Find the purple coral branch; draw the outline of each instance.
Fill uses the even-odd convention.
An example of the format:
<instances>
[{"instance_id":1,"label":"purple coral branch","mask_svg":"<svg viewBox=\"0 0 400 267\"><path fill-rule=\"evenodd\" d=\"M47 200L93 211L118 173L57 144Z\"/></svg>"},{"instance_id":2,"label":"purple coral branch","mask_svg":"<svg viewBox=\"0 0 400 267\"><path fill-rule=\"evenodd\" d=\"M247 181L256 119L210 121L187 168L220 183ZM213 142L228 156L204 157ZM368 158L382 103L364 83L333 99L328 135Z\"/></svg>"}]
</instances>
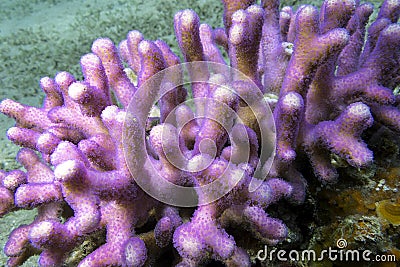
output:
<instances>
[{"instance_id":1,"label":"purple coral branch","mask_svg":"<svg viewBox=\"0 0 400 267\"><path fill-rule=\"evenodd\" d=\"M368 127L383 125L399 133L399 97L392 94L400 82L399 25L400 5L398 1L384 1L377 18L368 29L365 46L363 42L372 5L352 1L324 1L320 12L313 6L302 6L295 12L288 6L279 11L279 1L263 1L261 6L247 0L223 0L225 28L214 29L206 24L201 24L199 16L189 9L178 12L174 19L174 29L185 65L163 40L149 41L138 31L131 31L117 48L108 38L96 39L91 52L81 58L83 81L77 81L69 72L60 72L53 78L41 78L40 85L46 96L41 108L31 107L6 98L0 104L0 111L16 120L16 125L8 130L7 135L11 141L23 147L16 158L27 171L0 172L0 217L15 210L37 208L38 214L32 223L18 227L10 235L4 250L9 259L8 266L19 266L33 254L40 254L39 266L61 266L85 239L105 231L101 244L80 260L79 266L141 266L155 263L162 254L175 248L175 261L180 266L193 266L216 260L231 266L250 266L251 262L247 248L239 246L240 237L229 231L230 227L246 228L255 239L275 246L285 239L290 231L285 221L270 216L271 205L279 206L284 198L294 205L302 204L306 196L307 183L296 164L305 153L317 179L324 183L333 183L339 179L339 174L331 159L333 154L357 169L372 165L374 157L362 135ZM190 84L184 84L185 69L189 72ZM228 53L228 60L223 58L219 45ZM187 99L191 92L194 100L193 104ZM188 190L180 194L176 188ZM173 206L179 199L183 205ZM274 111L270 115L268 102ZM123 62L130 67L124 69Z\"/></svg>"}]
</instances>

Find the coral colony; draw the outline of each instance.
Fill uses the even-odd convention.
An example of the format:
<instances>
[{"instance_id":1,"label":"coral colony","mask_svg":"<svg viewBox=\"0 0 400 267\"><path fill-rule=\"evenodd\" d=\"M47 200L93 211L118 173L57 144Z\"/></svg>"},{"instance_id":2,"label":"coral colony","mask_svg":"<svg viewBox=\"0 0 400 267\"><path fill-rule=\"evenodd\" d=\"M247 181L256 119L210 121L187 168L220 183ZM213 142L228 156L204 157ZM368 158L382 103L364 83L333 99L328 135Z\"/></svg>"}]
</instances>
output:
<instances>
[{"instance_id":1,"label":"coral colony","mask_svg":"<svg viewBox=\"0 0 400 267\"><path fill-rule=\"evenodd\" d=\"M276 245L287 238L290 229L281 219L270 216L268 208L279 206L282 201L295 205L302 204L306 195L307 181L295 163L301 157L306 156L317 179L323 184L333 184L340 179L335 160L341 159L354 168L366 168L374 162L374 155L362 138L363 132L374 125L382 125L400 134L400 98L392 92L400 83L400 0L385 0L375 20L366 28L374 6L354 0L326 0L320 10L306 4L295 10L287 6L279 10L279 0L265 0L259 5L253 0L224 0L224 28L212 29L208 24L200 24L198 15L191 9L178 12L174 18L175 32L185 63L161 40L145 40L139 31L131 31L117 47L107 38L96 39L92 47L92 52L80 58L84 80L78 82L69 72L60 72L53 78L41 78L40 85L46 95L42 108L27 106L9 99L1 101L0 111L16 120L16 125L7 131L8 139L23 147L16 158L28 171L14 170L0 173L0 216L21 209L37 208L38 215L31 224L19 226L11 232L4 249L9 266L18 266L33 255L41 254L37 263L41 266L137 266L162 264L169 256L169 265L196 266L210 262L219 262L229 266L250 266L255 260L250 248L239 245L238 229L244 229L263 244ZM229 59L222 56L224 49Z\"/></svg>"}]
</instances>

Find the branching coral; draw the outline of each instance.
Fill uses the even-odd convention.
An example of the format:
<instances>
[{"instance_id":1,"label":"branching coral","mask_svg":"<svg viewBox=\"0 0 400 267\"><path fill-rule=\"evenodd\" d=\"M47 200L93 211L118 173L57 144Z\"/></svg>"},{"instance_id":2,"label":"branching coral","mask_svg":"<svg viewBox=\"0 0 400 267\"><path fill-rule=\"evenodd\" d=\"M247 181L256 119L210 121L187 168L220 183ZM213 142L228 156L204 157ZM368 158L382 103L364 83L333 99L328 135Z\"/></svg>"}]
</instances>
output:
<instances>
[{"instance_id":1,"label":"branching coral","mask_svg":"<svg viewBox=\"0 0 400 267\"><path fill-rule=\"evenodd\" d=\"M138 266L155 264L164 251L173 249L177 251L175 262L180 266L195 266L215 260L230 266L248 266L252 263L246 250L236 243L237 238L226 230L232 225L244 227L262 242L275 245L287 237L288 229L284 222L268 215L268 207L284 198L296 205L303 203L306 193L306 182L295 163L303 152L308 155L315 174L324 184L338 180L338 172L330 160L333 153L358 169L373 163L373 155L362 138L363 132L374 124L382 124L395 131L400 131L400 99L392 93L400 80L400 27L397 22L400 11L400 1L385 1L376 20L371 25L364 45L365 28L373 6L355 1L325 1L320 11L311 6L302 6L295 12L288 6L279 11L279 1L262 1L260 6L253 1L223 0L225 29L212 29L209 25L201 24L198 16L193 10L182 10L174 16L174 29L185 63L180 64L180 60L162 40L148 41L137 31L131 31L117 48L108 38L96 39L91 52L81 58L83 81L78 81L68 72L58 73L54 79L44 78L39 82L46 95L42 108L26 106L9 99L1 101L0 111L16 120L16 125L8 130L8 139L23 147L16 158L28 171L0 172L0 214L4 215L14 210L37 208L39 214L31 224L18 227L11 234L5 248L11 266L18 266L32 255L40 253L39 266L60 266L71 256L70 252L90 236L106 230L104 243L80 260L79 266ZM226 63L219 48L227 50L230 68Z\"/></svg>"}]
</instances>

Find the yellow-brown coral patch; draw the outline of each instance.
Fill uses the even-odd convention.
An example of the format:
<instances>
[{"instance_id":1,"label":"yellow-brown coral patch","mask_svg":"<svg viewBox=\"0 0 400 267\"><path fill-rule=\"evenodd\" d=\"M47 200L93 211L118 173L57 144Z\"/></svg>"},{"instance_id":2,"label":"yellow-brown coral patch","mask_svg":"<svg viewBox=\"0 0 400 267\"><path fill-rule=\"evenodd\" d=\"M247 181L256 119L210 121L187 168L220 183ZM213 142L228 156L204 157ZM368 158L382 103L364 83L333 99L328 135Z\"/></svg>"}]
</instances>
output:
<instances>
[{"instance_id":1,"label":"yellow-brown coral patch","mask_svg":"<svg viewBox=\"0 0 400 267\"><path fill-rule=\"evenodd\" d=\"M386 199L376 203L376 211L379 217L385 219L389 222L395 226L400 225L400 204L399 200L400 200L399 198L397 202L392 201L388 199Z\"/></svg>"}]
</instances>

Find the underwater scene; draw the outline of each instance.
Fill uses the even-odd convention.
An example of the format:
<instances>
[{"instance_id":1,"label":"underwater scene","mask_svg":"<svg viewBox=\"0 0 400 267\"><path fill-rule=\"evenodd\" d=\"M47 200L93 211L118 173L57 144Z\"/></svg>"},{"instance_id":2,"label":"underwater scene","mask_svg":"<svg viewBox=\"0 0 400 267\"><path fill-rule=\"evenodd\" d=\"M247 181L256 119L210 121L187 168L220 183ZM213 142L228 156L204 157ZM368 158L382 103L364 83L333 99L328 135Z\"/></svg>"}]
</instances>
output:
<instances>
[{"instance_id":1,"label":"underwater scene","mask_svg":"<svg viewBox=\"0 0 400 267\"><path fill-rule=\"evenodd\" d=\"M400 0L374 0L370 2L357 0L150 0L120 1L3 0L0 6L0 266L84 267L117 266L219 266L336 267L359 266L397 267L400 263Z\"/></svg>"}]
</instances>

